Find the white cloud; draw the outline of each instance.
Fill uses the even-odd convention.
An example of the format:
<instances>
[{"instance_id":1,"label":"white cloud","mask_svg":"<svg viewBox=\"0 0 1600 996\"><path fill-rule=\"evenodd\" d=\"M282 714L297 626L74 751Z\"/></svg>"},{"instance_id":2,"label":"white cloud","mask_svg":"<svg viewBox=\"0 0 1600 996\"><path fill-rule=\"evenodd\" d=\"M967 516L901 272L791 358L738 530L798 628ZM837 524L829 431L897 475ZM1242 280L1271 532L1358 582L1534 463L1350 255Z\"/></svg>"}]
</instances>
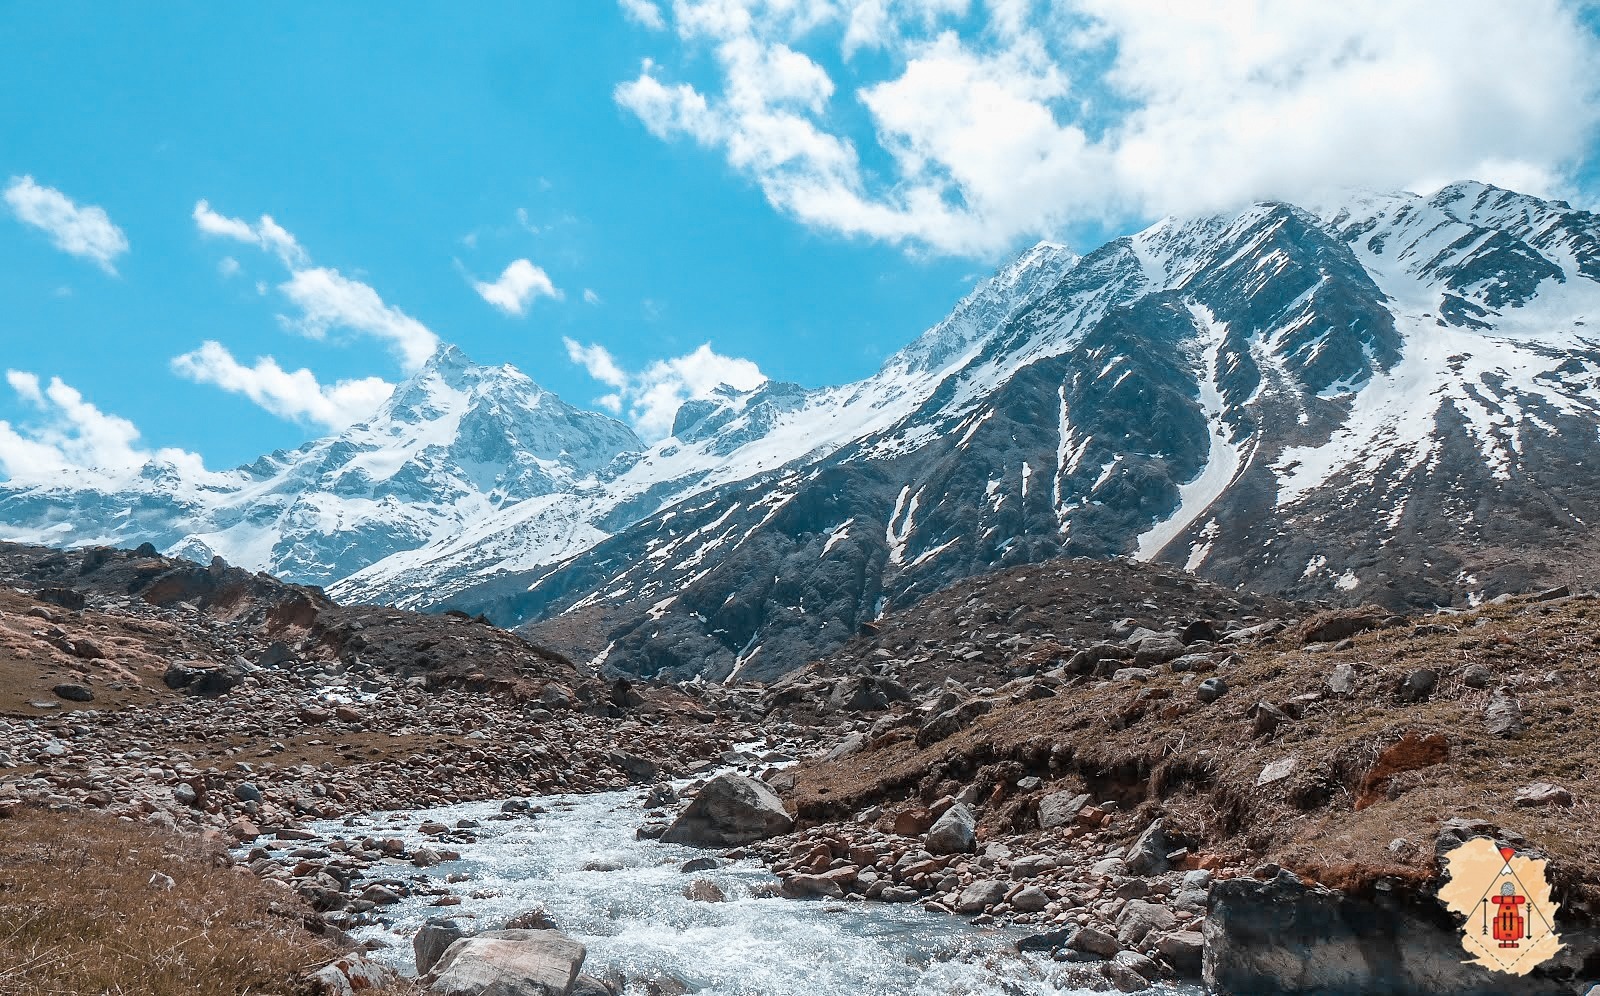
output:
<instances>
[{"instance_id":1,"label":"white cloud","mask_svg":"<svg viewBox=\"0 0 1600 996\"><path fill-rule=\"evenodd\" d=\"M664 29L665 23L659 6L650 0L618 0L625 18L647 28L658 31Z\"/></svg>"},{"instance_id":2,"label":"white cloud","mask_svg":"<svg viewBox=\"0 0 1600 996\"><path fill-rule=\"evenodd\" d=\"M592 305L599 305L602 299L598 293L591 289L585 288L582 295L585 303Z\"/></svg>"},{"instance_id":3,"label":"white cloud","mask_svg":"<svg viewBox=\"0 0 1600 996\"><path fill-rule=\"evenodd\" d=\"M742 391L755 389L768 380L753 361L716 354L708 342L685 356L654 361L641 371L626 372L607 349L597 344L583 345L569 338L563 338L570 359L584 368L592 378L611 388L611 392L597 399L597 403L616 414L626 414L640 435L649 441L667 436L678 409L686 400L708 398L721 386L726 385Z\"/></svg>"},{"instance_id":4,"label":"white cloud","mask_svg":"<svg viewBox=\"0 0 1600 996\"><path fill-rule=\"evenodd\" d=\"M322 338L332 329L343 328L387 341L409 373L420 369L438 347L438 337L424 325L400 310L386 304L373 288L329 268L312 268L296 271L278 289L303 312L298 318L283 318L286 325L312 338Z\"/></svg>"},{"instance_id":5,"label":"white cloud","mask_svg":"<svg viewBox=\"0 0 1600 996\"><path fill-rule=\"evenodd\" d=\"M4 191L4 200L18 220L45 231L55 247L70 254L91 260L108 273L116 273L113 260L128 250L129 244L125 235L102 208L94 205L80 206L59 190L36 183L32 176L12 176Z\"/></svg>"},{"instance_id":6,"label":"white cloud","mask_svg":"<svg viewBox=\"0 0 1600 996\"><path fill-rule=\"evenodd\" d=\"M385 303L375 289L332 268L311 266L310 257L293 235L264 213L255 224L214 212L206 200L200 200L191 214L200 232L257 246L278 258L291 274L277 289L301 311L298 315L279 315L279 319L286 327L314 339L323 339L330 330L343 329L380 339L390 346L407 372L419 370L437 348L440 340L429 328L399 309ZM219 265L225 277L238 272L237 262L230 266L229 257ZM257 281L257 293L266 294L267 284Z\"/></svg>"},{"instance_id":7,"label":"white cloud","mask_svg":"<svg viewBox=\"0 0 1600 996\"><path fill-rule=\"evenodd\" d=\"M508 316L521 316L526 314L529 304L538 297L544 296L560 300L564 294L555 287L545 271L523 257L509 263L495 282L472 281L473 288L484 300Z\"/></svg>"},{"instance_id":8,"label":"white cloud","mask_svg":"<svg viewBox=\"0 0 1600 996\"><path fill-rule=\"evenodd\" d=\"M658 139L684 138L715 151L758 184L773 207L818 228L955 254L994 255L1026 237L1049 236L1073 225L1227 209L1255 198L1309 198L1333 187L1415 188L1472 177L1540 193L1565 194L1595 131L1600 42L1563 0L1531 0L1510 7L1495 0L1353 0L1335 5L1232 0L1176 5L1167 0L986 0L674 0L671 21L687 50L710 49L715 85L675 81L653 60L614 94ZM840 86L808 51L843 54ZM882 57L855 60L866 49Z\"/></svg>"},{"instance_id":9,"label":"white cloud","mask_svg":"<svg viewBox=\"0 0 1600 996\"><path fill-rule=\"evenodd\" d=\"M310 258L291 233L281 227L269 215L263 214L254 225L242 219L228 217L212 211L206 199L196 203L192 216L199 230L203 233L255 245L277 256L284 265L292 269L307 266Z\"/></svg>"},{"instance_id":10,"label":"white cloud","mask_svg":"<svg viewBox=\"0 0 1600 996\"><path fill-rule=\"evenodd\" d=\"M214 341L207 341L198 349L174 358L170 363L175 373L197 383L211 384L244 396L275 415L336 430L343 429L372 415L393 392L394 385L376 377L342 380L330 385L322 385L310 370L304 368L285 372L272 357L258 357L250 367L239 363L225 347Z\"/></svg>"},{"instance_id":11,"label":"white cloud","mask_svg":"<svg viewBox=\"0 0 1600 996\"><path fill-rule=\"evenodd\" d=\"M0 419L0 469L10 483L18 485L59 484L63 475L92 476L98 484L113 486L131 479L151 461L170 465L192 479L206 473L199 456L179 449L147 450L139 446L140 432L129 420L104 413L57 377L43 387L37 374L8 369L5 379L21 401L38 412L38 422L20 427Z\"/></svg>"},{"instance_id":12,"label":"white cloud","mask_svg":"<svg viewBox=\"0 0 1600 996\"><path fill-rule=\"evenodd\" d=\"M225 256L219 261L218 266L219 273L224 277L231 277L240 273L242 268L238 260L231 256Z\"/></svg>"}]
</instances>

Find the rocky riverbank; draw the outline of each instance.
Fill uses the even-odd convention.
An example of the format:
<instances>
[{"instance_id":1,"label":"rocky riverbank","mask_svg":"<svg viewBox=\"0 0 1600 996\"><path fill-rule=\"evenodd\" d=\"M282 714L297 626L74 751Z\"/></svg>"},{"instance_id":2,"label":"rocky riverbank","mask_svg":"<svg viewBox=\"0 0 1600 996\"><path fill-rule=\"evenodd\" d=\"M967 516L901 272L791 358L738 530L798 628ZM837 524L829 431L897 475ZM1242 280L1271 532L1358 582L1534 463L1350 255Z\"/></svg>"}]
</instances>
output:
<instances>
[{"instance_id":1,"label":"rocky riverbank","mask_svg":"<svg viewBox=\"0 0 1600 996\"><path fill-rule=\"evenodd\" d=\"M633 788L646 805L629 837L758 858L777 875L783 898L925 910L1016 932L1018 948L1053 959L1052 984L1133 991L1162 981L1203 979L1218 991L1574 992L1600 972L1594 926L1600 906L1600 862L1587 837L1600 787L1588 758L1600 708L1600 599L1557 589L1460 612L1406 618L1375 609L1333 611L1228 593L1172 571L1122 563L1054 562L974 580L875 624L834 655L769 686L647 685L610 680L474 618L333 605L319 591L133 551L53 551L0 546L0 813L93 814L234 848L244 867L303 905L303 922L329 940L391 923L394 910L459 904L464 886L446 870L492 826L539 826L545 799ZM1445 849L1475 835L1548 859L1566 951L1517 983L1460 968L1454 923L1433 898ZM374 823L368 815L495 799L492 810L469 818ZM1345 950L1334 969L1318 950Z\"/></svg>"},{"instance_id":2,"label":"rocky riverbank","mask_svg":"<svg viewBox=\"0 0 1600 996\"><path fill-rule=\"evenodd\" d=\"M1221 991L1579 992L1600 973L1593 932L1600 873L1586 830L1597 792L1589 736L1600 712L1600 601L1556 589L1464 612L1409 618L1371 609L1272 618L1162 616L1147 606L1134 617L1106 621L1093 639L1041 635L1006 668L938 682L916 661L935 651L965 659L986 634L896 620L892 646L851 647L851 661L824 661L767 692L778 709L836 729L837 745L827 756L770 777L797 818L798 831L756 846L790 893L908 903L1036 930L1028 943L1090 967L1083 979L1128 989L1161 978L1203 976ZM1548 858L1568 951L1523 980L1460 969L1456 925L1433 896L1443 870L1438 855L1464 837L1480 836ZM1315 947L1345 944L1346 971L1329 975ZM1017 609L990 595L980 611L1003 618ZM976 593L946 592L941 602L973 609ZM1274 940L1273 915L1302 931ZM1362 923L1391 923L1397 935L1387 940Z\"/></svg>"}]
</instances>

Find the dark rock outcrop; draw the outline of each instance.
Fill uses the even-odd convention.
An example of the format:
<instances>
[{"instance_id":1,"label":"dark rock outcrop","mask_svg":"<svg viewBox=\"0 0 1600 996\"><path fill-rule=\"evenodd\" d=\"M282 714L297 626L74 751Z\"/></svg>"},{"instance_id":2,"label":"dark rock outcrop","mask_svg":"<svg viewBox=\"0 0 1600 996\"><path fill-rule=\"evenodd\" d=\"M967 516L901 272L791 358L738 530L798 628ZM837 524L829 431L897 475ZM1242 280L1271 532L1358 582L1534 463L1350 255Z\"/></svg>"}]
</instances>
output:
<instances>
[{"instance_id":1,"label":"dark rock outcrop","mask_svg":"<svg viewBox=\"0 0 1600 996\"><path fill-rule=\"evenodd\" d=\"M1321 996L1370 993L1418 996L1447 993L1469 996L1574 996L1588 991L1582 971L1598 951L1593 934L1564 933L1566 948L1552 961L1519 978L1465 963L1456 927L1446 910L1430 897L1401 893L1362 899L1323 886L1310 884L1283 870L1269 881L1241 878L1220 882L1212 887L1210 915L1206 921L1203 975L1208 988L1221 993L1286 993Z\"/></svg>"}]
</instances>

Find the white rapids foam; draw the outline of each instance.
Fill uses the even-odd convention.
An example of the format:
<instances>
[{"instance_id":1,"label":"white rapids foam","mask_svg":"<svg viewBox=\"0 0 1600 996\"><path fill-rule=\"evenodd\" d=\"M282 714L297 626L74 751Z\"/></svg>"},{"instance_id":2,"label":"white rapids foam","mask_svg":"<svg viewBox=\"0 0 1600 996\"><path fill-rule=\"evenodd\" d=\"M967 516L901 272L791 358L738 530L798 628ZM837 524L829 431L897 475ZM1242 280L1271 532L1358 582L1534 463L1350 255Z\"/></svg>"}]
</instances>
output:
<instances>
[{"instance_id":1,"label":"white rapids foam","mask_svg":"<svg viewBox=\"0 0 1600 996\"><path fill-rule=\"evenodd\" d=\"M510 821L492 821L500 803L478 803L371 816L352 826L330 821L314 828L328 837L400 836L412 847L427 842L415 829L426 818L452 825L462 817L481 821L477 843L435 845L461 850L462 858L427 870L431 882L441 885L449 873L465 873L470 879L449 887L462 898L461 906L433 907L433 896L412 897L382 911L389 925L357 929L355 938L388 944L373 955L407 972L414 971L410 938L428 918L443 915L490 930L518 912L541 906L561 929L587 946L586 974L629 979L628 994L642 994L644 981L673 976L702 996L1021 996L1083 991L1056 988L1047 981L1055 966L1044 957L1007 954L1022 929L980 931L962 919L909 905L755 898L753 890L777 881L754 861L725 862L717 870L684 874L678 869L687 860L716 853L635 838L635 829L646 820L640 791L537 798L549 812ZM728 896L721 904L692 901L682 895L683 888L697 877L711 880ZM386 872L396 878L423 874L398 862ZM595 863L621 865L612 871L584 870ZM386 869L377 865L367 878L382 878Z\"/></svg>"}]
</instances>

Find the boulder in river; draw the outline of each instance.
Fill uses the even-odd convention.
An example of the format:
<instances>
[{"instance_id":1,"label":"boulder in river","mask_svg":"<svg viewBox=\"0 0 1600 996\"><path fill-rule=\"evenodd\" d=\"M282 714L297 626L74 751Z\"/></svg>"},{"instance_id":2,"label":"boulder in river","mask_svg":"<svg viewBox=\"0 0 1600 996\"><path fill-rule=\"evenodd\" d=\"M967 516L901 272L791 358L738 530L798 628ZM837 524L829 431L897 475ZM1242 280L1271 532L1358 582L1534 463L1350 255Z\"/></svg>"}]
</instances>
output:
<instances>
[{"instance_id":1,"label":"boulder in river","mask_svg":"<svg viewBox=\"0 0 1600 996\"><path fill-rule=\"evenodd\" d=\"M661 836L661 841L699 846L733 846L749 843L786 832L793 827L793 820L785 810L781 800L762 782L735 774L722 774L708 782L684 811Z\"/></svg>"},{"instance_id":2,"label":"boulder in river","mask_svg":"<svg viewBox=\"0 0 1600 996\"><path fill-rule=\"evenodd\" d=\"M489 932L455 941L445 952L432 971L424 979L428 992L449 996L570 996L586 954L586 947L559 932L551 930L505 930Z\"/></svg>"},{"instance_id":3,"label":"boulder in river","mask_svg":"<svg viewBox=\"0 0 1600 996\"><path fill-rule=\"evenodd\" d=\"M452 944L469 935L456 920L444 917L436 917L426 922L413 937L413 947L417 974L424 975L430 971Z\"/></svg>"}]
</instances>

